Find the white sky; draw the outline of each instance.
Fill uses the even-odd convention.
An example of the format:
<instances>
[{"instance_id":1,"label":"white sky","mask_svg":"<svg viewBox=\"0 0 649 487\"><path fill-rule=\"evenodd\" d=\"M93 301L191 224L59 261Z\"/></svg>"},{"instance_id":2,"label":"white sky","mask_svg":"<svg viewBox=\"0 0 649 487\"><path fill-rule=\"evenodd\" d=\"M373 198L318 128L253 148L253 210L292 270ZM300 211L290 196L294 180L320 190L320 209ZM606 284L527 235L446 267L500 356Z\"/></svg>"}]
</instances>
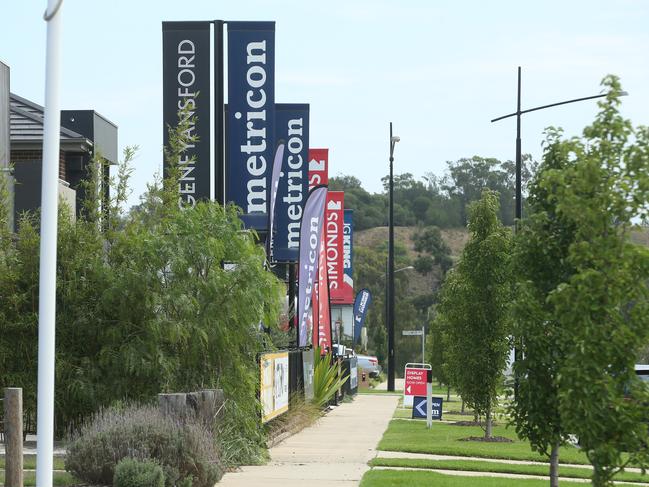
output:
<instances>
[{"instance_id":1,"label":"white sky","mask_svg":"<svg viewBox=\"0 0 649 487\"><path fill-rule=\"evenodd\" d=\"M515 111L516 66L523 66L523 108L600 93L600 78L609 73L618 74L630 96L624 100L623 113L636 124L649 125L649 0L440 1L330 0L173 1L169 0L65 0L62 12L64 17L62 101L63 109L94 109L119 125L119 146L139 144L132 204L162 165L161 51L161 20L276 20L276 102L311 103L311 147L330 147L330 175L350 174L358 177L369 191L380 191L380 178L387 172L388 124L391 120L401 140L395 151L395 173L411 172L418 177L429 171L442 175L446 161L476 155L514 159L515 123L513 119L490 125L490 119ZM12 92L42 104L44 98L45 0L1 0L0 5L0 59L11 66ZM575 135L595 116L595 102L585 102L526 115L523 120L523 151L540 158L543 127L550 125L564 126L568 135Z\"/></svg>"}]
</instances>

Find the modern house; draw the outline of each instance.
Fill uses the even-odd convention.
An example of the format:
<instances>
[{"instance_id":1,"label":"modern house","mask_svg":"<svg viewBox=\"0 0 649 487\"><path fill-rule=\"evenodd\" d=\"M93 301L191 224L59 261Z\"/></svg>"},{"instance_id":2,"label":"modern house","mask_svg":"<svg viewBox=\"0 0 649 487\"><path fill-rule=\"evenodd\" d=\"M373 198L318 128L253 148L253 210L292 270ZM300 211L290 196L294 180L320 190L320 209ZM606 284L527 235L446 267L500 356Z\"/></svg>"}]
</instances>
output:
<instances>
[{"instance_id":1,"label":"modern house","mask_svg":"<svg viewBox=\"0 0 649 487\"><path fill-rule=\"evenodd\" d=\"M7 141L7 130L0 121L0 130L4 130L4 137L0 131L0 170L6 171L10 166L13 178L10 184L13 195L13 207L14 222L18 220L21 213L25 211L33 211L40 208L41 190L42 156L44 125L44 107L10 92L9 87L9 69L0 63L0 120L4 120L8 130L8 145ZM59 195L70 207L77 216L82 208L83 188L79 185L89 173L89 165L96 154L111 164L116 164L118 159L117 138L117 126L113 123L93 110L62 110L61 116L59 171ZM108 166L104 166L102 177L104 196L108 198Z\"/></svg>"}]
</instances>

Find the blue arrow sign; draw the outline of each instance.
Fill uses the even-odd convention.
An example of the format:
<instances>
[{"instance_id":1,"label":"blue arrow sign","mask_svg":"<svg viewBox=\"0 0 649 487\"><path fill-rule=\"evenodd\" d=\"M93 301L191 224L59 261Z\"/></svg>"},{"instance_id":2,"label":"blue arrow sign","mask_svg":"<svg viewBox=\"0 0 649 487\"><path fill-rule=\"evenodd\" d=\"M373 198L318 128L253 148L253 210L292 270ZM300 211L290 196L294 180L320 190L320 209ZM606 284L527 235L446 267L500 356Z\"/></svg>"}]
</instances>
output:
<instances>
[{"instance_id":1,"label":"blue arrow sign","mask_svg":"<svg viewBox=\"0 0 649 487\"><path fill-rule=\"evenodd\" d=\"M426 415L427 399L425 396L414 396L413 400L412 419L426 419ZM442 420L442 412L443 398L435 397L431 397L432 404L432 419Z\"/></svg>"}]
</instances>

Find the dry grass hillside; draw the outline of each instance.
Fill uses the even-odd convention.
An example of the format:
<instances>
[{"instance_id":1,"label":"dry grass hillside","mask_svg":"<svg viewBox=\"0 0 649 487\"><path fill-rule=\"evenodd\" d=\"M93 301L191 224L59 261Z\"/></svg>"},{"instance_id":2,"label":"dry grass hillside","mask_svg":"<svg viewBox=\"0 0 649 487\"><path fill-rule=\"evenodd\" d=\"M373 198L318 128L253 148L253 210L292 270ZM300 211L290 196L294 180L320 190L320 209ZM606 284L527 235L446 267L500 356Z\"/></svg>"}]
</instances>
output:
<instances>
[{"instance_id":1,"label":"dry grass hillside","mask_svg":"<svg viewBox=\"0 0 649 487\"><path fill-rule=\"evenodd\" d=\"M354 232L354 245L358 247L372 248L376 248L386 244L388 239L388 227L377 227L361 231ZM409 293L416 295L427 294L437 287L440 277L439 273L434 271L426 275L422 275L413 270L409 272ZM454 260L458 259L461 252L469 237L468 232L465 228L459 228L455 229L445 229L441 230L443 239L451 249L451 254ZM407 250L408 255L411 261L414 261L418 254L414 249L414 244L412 238L419 228L416 227L395 227L395 241L403 245Z\"/></svg>"}]
</instances>

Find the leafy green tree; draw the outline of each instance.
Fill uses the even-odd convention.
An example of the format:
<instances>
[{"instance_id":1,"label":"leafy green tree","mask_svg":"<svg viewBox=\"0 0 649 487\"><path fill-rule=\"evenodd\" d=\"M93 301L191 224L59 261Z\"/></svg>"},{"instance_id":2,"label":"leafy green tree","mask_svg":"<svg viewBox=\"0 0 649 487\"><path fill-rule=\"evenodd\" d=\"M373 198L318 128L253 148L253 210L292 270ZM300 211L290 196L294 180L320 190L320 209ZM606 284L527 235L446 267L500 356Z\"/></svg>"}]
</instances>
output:
<instances>
[{"instance_id":1,"label":"leafy green tree","mask_svg":"<svg viewBox=\"0 0 649 487\"><path fill-rule=\"evenodd\" d=\"M452 266L451 252L450 249L443 239L439 228L434 226L424 228L422 231L416 233L413 238L415 251L429 255L434 263L440 267L445 274ZM425 260L419 263L418 272L423 273L422 271L429 261ZM428 272L433 268L431 267Z\"/></svg>"},{"instance_id":2,"label":"leafy green tree","mask_svg":"<svg viewBox=\"0 0 649 487\"><path fill-rule=\"evenodd\" d=\"M649 401L649 392L633 373L636 357L649 340L649 291L646 284L649 273L649 251L629 241L634 218L646 219L649 199L649 128L635 128L619 114L621 84L616 77L609 76L602 82L609 95L599 104L600 111L592 125L584 129L583 138L556 142L556 151L565 153L566 167L547 170L541 184L549 204L556 208L556 218L572 227L573 231L564 262L572 274L548 293L548 301L558 326L563 330L565 358L561 361L557 376L558 395L562 430L576 434L593 467L593 484L599 487L612 485L611 477L631 462L647 465L649 461L647 446L648 427L646 405Z\"/></svg>"},{"instance_id":3,"label":"leafy green tree","mask_svg":"<svg viewBox=\"0 0 649 487\"><path fill-rule=\"evenodd\" d=\"M509 412L519 437L529 440L533 449L549 457L551 486L558 485L559 448L569 437L561 418L559 403L558 374L566 356L568 339L562 326L556 318L556 311L547 296L575 272L568 260L569 249L575 238L575 223L557 214L557 200L549 197L554 188L546 189L548 179L553 174L562 172L571 166L569 144L562 144L556 131L550 130L547 137L543 160L531 184L528 202L530 212L522 222L515 239L513 258L513 272L517 282L513 310L514 336L521 358L514 363L517 391Z\"/></svg>"},{"instance_id":4,"label":"leafy green tree","mask_svg":"<svg viewBox=\"0 0 649 487\"><path fill-rule=\"evenodd\" d=\"M497 389L501 383L509 348L510 320L508 307L511 297L511 287L509 267L511 239L511 232L498 219L499 202L497 193L484 189L481 199L469 207L469 230L472 236L463 251L460 261L448 274L441 291L441 298L436 319L446 337L445 348L450 378L465 402L473 407L476 413L485 417L485 438L491 438L492 412L497 403Z\"/></svg>"}]
</instances>

